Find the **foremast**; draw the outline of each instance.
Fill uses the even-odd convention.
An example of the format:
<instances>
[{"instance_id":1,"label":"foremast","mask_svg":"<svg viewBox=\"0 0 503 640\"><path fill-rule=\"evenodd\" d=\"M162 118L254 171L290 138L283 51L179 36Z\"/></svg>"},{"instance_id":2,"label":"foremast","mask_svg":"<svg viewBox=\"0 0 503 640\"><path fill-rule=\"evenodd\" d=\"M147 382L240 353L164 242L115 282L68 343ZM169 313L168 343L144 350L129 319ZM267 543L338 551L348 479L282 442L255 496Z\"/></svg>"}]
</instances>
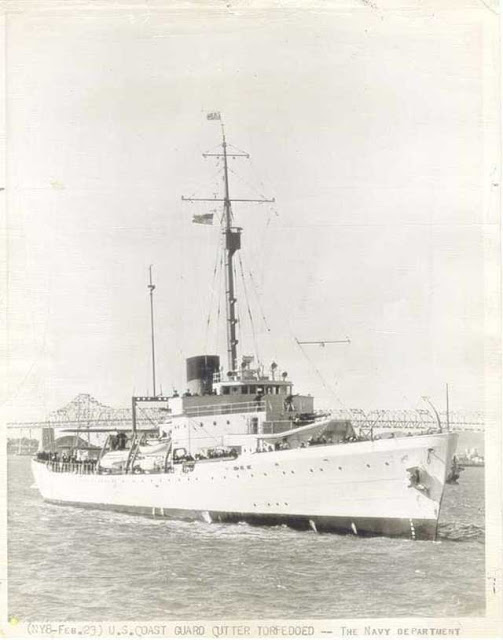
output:
<instances>
[{"instance_id":1,"label":"foremast","mask_svg":"<svg viewBox=\"0 0 503 640\"><path fill-rule=\"evenodd\" d=\"M234 268L234 255L241 247L241 236L242 228L233 226L232 202L272 203L275 199L244 199L230 198L228 159L239 157L249 158L249 154L238 151L230 150L226 139L224 125L220 114L212 114L207 119L220 119L222 135L222 152L214 153L204 153L203 157L214 157L223 158L224 170L224 198L187 198L182 196L182 200L187 201L212 202L223 202L223 215L221 221L222 232L225 239L226 310L227 330L227 348L229 375L234 375L238 372L237 337L237 301Z\"/></svg>"},{"instance_id":2,"label":"foremast","mask_svg":"<svg viewBox=\"0 0 503 640\"><path fill-rule=\"evenodd\" d=\"M224 164L224 186L225 190L223 223L225 238L225 249L226 263L225 267L226 281L226 305L227 327L227 343L228 365L230 373L237 371L237 348L238 340L236 334L237 319L236 306L237 301L235 289L234 276L234 268L233 261L235 252L239 250L241 245L241 233L242 229L238 227L232 227L232 215L231 202L229 190L227 146L224 128L222 122L222 144Z\"/></svg>"}]
</instances>

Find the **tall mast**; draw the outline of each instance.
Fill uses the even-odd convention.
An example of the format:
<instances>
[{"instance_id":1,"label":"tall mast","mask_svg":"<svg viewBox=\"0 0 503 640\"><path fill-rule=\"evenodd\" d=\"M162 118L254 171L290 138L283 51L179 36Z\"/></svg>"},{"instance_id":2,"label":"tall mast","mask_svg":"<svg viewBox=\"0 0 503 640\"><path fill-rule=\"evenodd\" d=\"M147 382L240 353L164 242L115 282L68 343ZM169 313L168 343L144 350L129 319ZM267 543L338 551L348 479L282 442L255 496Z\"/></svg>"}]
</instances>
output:
<instances>
[{"instance_id":1,"label":"tall mast","mask_svg":"<svg viewBox=\"0 0 503 640\"><path fill-rule=\"evenodd\" d=\"M222 121L222 153L205 153L202 157L222 157L224 162L224 198L187 198L182 195L182 201L217 202L223 202L224 212L222 223L222 227L225 238L225 245L226 257L225 261L226 285L227 340L228 367L230 373L236 372L238 368L237 359L237 349L236 326L238 321L236 311L237 301L235 289L233 259L235 252L241 248L241 228L232 226L232 202L274 202L274 199L236 199L230 197L228 170L228 158L244 157L248 159L250 154L232 151L229 153ZM217 113L207 117L212 120L221 120L221 114Z\"/></svg>"},{"instance_id":2,"label":"tall mast","mask_svg":"<svg viewBox=\"0 0 503 640\"><path fill-rule=\"evenodd\" d=\"M224 225L226 260L226 298L227 320L227 343L228 363L229 371L233 372L237 370L237 347L238 341L236 337L236 327L237 323L236 312L236 304L237 300L235 294L234 279L233 260L234 252L240 248L240 239L241 229L231 227L232 218L231 203L229 195L228 165L227 152L227 146L224 129L222 124L222 142L224 165L224 185L225 189L224 208Z\"/></svg>"},{"instance_id":3,"label":"tall mast","mask_svg":"<svg viewBox=\"0 0 503 640\"><path fill-rule=\"evenodd\" d=\"M155 347L154 324L154 314L153 293L155 289L152 278L152 264L149 267L149 282L148 287L150 294L150 301L151 323L151 340L152 362L153 395L156 396L156 383L155 360Z\"/></svg>"}]
</instances>

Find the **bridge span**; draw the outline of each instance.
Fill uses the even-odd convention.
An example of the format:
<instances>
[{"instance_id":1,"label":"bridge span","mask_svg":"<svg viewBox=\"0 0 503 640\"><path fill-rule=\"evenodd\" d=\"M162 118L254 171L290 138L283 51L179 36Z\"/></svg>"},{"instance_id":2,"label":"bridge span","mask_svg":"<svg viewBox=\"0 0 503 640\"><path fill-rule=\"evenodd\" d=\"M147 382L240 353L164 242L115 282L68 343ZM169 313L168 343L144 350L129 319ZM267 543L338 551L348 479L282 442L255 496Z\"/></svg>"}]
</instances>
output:
<instances>
[{"instance_id":1,"label":"bridge span","mask_svg":"<svg viewBox=\"0 0 503 640\"><path fill-rule=\"evenodd\" d=\"M355 409L333 409L332 414L336 419L350 420L355 428L368 429L398 429L409 431L442 427L461 432L466 431L483 432L485 422L483 412L450 411L448 420L445 412L435 412L427 408L402 410L392 409L378 409L366 411L354 408ZM9 429L37 430L46 428L63 429L79 429L91 431L101 429L130 429L132 422L132 408L114 408L103 404L88 394L80 394L63 407L49 414L44 421L14 422L7 425ZM167 415L166 410L159 406L137 407L137 425L140 430L155 429Z\"/></svg>"}]
</instances>

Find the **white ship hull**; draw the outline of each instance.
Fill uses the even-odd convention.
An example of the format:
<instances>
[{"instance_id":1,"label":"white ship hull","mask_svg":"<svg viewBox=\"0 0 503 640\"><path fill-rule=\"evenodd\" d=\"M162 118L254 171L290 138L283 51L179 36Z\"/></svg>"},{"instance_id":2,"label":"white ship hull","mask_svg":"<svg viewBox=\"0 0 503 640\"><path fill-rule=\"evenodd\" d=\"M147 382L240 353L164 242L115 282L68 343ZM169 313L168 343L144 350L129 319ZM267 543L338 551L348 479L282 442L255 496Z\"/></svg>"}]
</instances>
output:
<instances>
[{"instance_id":1,"label":"white ship hull","mask_svg":"<svg viewBox=\"0 0 503 640\"><path fill-rule=\"evenodd\" d=\"M353 534L401 536L416 539L435 539L445 481L455 449L457 436L449 433L434 434L312 447L241 455L235 460L216 460L198 461L190 471L180 463L171 473L120 474L90 474L53 470L49 464L34 459L32 466L36 483L45 501L54 503L132 512L153 516L225 522L244 521L257 524L286 524L300 528L311 528L319 532L328 531L348 532Z\"/></svg>"}]
</instances>

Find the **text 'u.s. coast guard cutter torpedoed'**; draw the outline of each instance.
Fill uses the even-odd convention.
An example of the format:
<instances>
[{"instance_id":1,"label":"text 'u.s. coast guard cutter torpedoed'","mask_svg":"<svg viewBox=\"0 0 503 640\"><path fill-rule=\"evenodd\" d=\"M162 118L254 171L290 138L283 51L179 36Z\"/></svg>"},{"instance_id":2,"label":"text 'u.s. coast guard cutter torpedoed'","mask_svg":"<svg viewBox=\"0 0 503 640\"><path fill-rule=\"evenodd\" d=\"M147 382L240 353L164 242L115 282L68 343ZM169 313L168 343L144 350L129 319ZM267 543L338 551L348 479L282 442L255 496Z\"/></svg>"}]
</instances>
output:
<instances>
[{"instance_id":1,"label":"text 'u.s. coast guard cutter torpedoed'","mask_svg":"<svg viewBox=\"0 0 503 640\"><path fill-rule=\"evenodd\" d=\"M435 539L445 482L453 458L457 435L447 432L430 432L405 436L389 433L387 437L355 433L350 422L332 419L330 412L315 413L312 396L293 393L292 383L272 366L268 376L246 356L238 367L236 330L237 316L233 260L241 245L241 228L233 226L232 199L229 193L228 158L239 155L229 148L222 125L222 148L213 155L223 160L224 196L210 201L223 203L222 226L225 260L228 373L223 374L218 355L204 355L187 358L188 393L181 397L154 396L133 398L132 431L110 433L96 460L73 451L64 460L52 451L40 451L31 463L36 483L44 499L52 503L104 508L159 517L268 525L286 524L298 528L368 535L402 536L417 539ZM137 428L136 406L141 401L166 403L166 417L152 438ZM209 119L220 119L219 114L210 114ZM204 214L198 222L207 222Z\"/></svg>"}]
</instances>

